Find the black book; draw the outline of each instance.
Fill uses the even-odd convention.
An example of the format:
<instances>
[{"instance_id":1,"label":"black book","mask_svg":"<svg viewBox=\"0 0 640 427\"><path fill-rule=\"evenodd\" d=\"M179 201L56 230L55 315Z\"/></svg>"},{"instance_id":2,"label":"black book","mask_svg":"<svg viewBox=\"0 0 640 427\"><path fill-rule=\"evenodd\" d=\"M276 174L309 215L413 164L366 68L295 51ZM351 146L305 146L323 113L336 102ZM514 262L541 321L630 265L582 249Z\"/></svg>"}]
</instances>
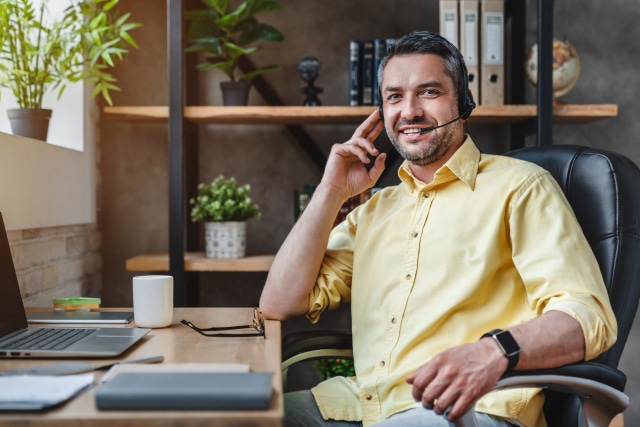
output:
<instances>
[{"instance_id":1,"label":"black book","mask_svg":"<svg viewBox=\"0 0 640 427\"><path fill-rule=\"evenodd\" d=\"M349 106L355 106L360 105L360 44L359 40L353 39L349 41Z\"/></svg>"},{"instance_id":2,"label":"black book","mask_svg":"<svg viewBox=\"0 0 640 427\"><path fill-rule=\"evenodd\" d=\"M365 40L362 43L361 51L362 55L361 69L362 77L362 98L361 105L373 105L374 79L374 44L373 40Z\"/></svg>"},{"instance_id":3,"label":"black book","mask_svg":"<svg viewBox=\"0 0 640 427\"><path fill-rule=\"evenodd\" d=\"M375 39L374 42L373 73L373 105L380 106L380 97L378 75L378 70L380 63L386 52L386 43L384 39Z\"/></svg>"},{"instance_id":4,"label":"black book","mask_svg":"<svg viewBox=\"0 0 640 427\"><path fill-rule=\"evenodd\" d=\"M302 190L294 190L294 220L297 220L306 208L314 192L317 185L306 184Z\"/></svg>"}]
</instances>

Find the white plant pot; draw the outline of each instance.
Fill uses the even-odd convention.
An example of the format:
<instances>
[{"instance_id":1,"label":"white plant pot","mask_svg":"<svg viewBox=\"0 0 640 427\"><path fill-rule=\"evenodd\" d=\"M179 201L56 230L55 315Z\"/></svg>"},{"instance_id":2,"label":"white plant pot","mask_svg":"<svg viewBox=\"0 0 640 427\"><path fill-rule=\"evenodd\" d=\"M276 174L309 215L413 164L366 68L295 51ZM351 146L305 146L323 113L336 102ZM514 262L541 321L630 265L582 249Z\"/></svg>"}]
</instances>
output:
<instances>
[{"instance_id":1,"label":"white plant pot","mask_svg":"<svg viewBox=\"0 0 640 427\"><path fill-rule=\"evenodd\" d=\"M246 222L205 222L205 232L206 258L227 259L241 258L245 256L246 240Z\"/></svg>"}]
</instances>

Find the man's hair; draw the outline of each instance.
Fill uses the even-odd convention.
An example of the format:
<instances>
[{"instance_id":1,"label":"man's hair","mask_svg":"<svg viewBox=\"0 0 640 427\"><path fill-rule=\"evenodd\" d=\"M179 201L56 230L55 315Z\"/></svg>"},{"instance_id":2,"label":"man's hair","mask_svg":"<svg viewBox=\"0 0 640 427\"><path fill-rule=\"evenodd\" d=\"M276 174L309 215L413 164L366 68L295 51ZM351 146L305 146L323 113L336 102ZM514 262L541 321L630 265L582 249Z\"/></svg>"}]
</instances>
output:
<instances>
[{"instance_id":1,"label":"man's hair","mask_svg":"<svg viewBox=\"0 0 640 427\"><path fill-rule=\"evenodd\" d=\"M455 46L439 34L427 31L414 31L402 37L387 48L387 51L378 68L378 80L380 87L378 88L382 95L382 82L385 68L389 60L395 56L414 54L436 54L443 58L444 62L445 72L452 80L453 84L456 89L458 104L469 95L465 92L467 87L463 70L466 70L462 56Z\"/></svg>"}]
</instances>

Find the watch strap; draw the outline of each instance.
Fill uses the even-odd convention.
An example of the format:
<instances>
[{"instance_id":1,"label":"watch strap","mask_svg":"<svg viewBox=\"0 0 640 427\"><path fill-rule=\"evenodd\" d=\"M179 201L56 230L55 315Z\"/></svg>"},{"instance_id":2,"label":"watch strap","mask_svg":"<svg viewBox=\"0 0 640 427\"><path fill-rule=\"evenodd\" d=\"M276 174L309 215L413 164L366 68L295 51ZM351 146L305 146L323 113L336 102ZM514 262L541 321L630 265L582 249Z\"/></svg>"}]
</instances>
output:
<instances>
[{"instance_id":1,"label":"watch strap","mask_svg":"<svg viewBox=\"0 0 640 427\"><path fill-rule=\"evenodd\" d=\"M507 331L500 329L495 329L484 334L481 338L490 337L496 342L503 353L508 360L508 365L507 370L512 370L517 364L519 360L520 347L519 346L509 331Z\"/></svg>"}]
</instances>

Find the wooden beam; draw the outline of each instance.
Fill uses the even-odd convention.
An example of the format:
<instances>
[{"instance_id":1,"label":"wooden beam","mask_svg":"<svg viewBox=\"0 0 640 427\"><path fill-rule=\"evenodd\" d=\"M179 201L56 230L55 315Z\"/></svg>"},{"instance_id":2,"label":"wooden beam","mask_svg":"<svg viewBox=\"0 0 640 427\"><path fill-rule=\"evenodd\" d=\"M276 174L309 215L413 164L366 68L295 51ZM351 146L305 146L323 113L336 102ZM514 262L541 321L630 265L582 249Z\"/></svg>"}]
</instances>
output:
<instances>
[{"instance_id":1,"label":"wooden beam","mask_svg":"<svg viewBox=\"0 0 640 427\"><path fill-rule=\"evenodd\" d=\"M287 130L292 134L300 146L317 166L320 170L324 170L327 159L325 155L305 129L298 125L286 125ZM252 79L252 84L261 96L269 105L276 106L285 106L284 102L271 85L261 74ZM239 61L238 64L243 73L248 73L256 68L246 56L242 56Z\"/></svg>"}]
</instances>

